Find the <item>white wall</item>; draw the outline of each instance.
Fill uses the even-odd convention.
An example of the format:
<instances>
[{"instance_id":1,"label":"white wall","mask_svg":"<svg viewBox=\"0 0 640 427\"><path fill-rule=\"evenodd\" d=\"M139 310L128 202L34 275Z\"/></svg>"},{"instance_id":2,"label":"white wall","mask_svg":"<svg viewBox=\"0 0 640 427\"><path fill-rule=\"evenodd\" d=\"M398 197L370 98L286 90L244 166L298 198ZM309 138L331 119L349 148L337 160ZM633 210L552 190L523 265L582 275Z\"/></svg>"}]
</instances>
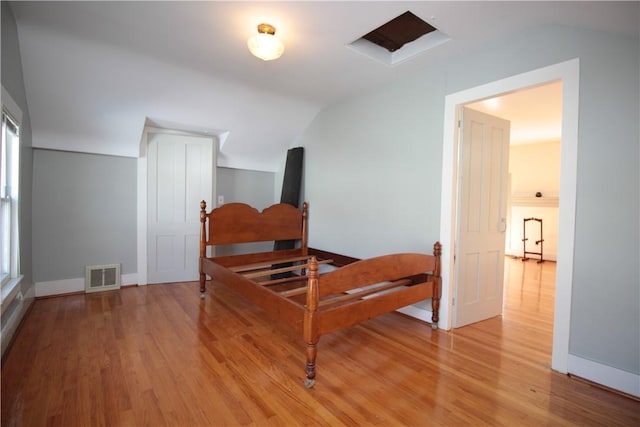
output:
<instances>
[{"instance_id":1,"label":"white wall","mask_svg":"<svg viewBox=\"0 0 640 427\"><path fill-rule=\"evenodd\" d=\"M542 236L540 236L540 223L536 221L527 221L526 226L526 251L531 252L542 252L544 260L556 260L558 244L558 203L560 176L560 141L547 141L549 142L517 145L511 145L510 150L509 168L511 179L510 216L507 229L506 254L523 257L524 245L523 247L524 218L537 218L542 220ZM540 255L527 255L531 258L540 259ZM536 245L536 241L543 239L542 245ZM535 196L538 191L543 195L539 198Z\"/></svg>"},{"instance_id":2,"label":"white wall","mask_svg":"<svg viewBox=\"0 0 640 427\"><path fill-rule=\"evenodd\" d=\"M306 131L302 141L305 148L305 199L310 203L309 220L309 232L310 246L362 258L393 252L408 251L430 252L439 235L439 209L442 145L442 104L433 101L444 98L444 76L430 73L421 79L402 82L346 101L323 111Z\"/></svg>"}]
</instances>

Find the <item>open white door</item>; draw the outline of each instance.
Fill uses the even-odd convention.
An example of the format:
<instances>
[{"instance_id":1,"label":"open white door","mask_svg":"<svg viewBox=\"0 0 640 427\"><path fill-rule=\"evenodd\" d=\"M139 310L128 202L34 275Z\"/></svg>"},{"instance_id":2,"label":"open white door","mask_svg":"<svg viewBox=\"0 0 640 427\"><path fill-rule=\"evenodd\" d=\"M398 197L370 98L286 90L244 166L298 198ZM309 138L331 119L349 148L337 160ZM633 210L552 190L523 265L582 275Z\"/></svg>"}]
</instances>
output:
<instances>
[{"instance_id":1,"label":"open white door","mask_svg":"<svg viewBox=\"0 0 640 427\"><path fill-rule=\"evenodd\" d=\"M504 262L508 176L509 134L510 125L508 121L467 108L463 108L460 133L459 184L459 206L457 222L457 240L455 260L456 271L455 278L454 327L459 327L500 315L502 311L504 275Z\"/></svg>"},{"instance_id":2,"label":"open white door","mask_svg":"<svg viewBox=\"0 0 640 427\"><path fill-rule=\"evenodd\" d=\"M147 246L147 283L165 283L197 280L199 276L198 266L200 221L199 204L201 200L211 201L213 192L214 144L213 138L166 133L149 133L148 153Z\"/></svg>"}]
</instances>

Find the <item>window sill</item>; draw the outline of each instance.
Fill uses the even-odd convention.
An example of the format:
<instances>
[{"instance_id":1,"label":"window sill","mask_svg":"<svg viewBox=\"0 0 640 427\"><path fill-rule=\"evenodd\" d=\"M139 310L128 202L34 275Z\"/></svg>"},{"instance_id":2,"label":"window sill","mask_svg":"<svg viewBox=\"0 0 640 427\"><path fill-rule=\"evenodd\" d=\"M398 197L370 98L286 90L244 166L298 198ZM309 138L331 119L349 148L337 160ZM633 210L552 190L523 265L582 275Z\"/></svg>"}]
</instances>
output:
<instances>
[{"instance_id":1,"label":"window sill","mask_svg":"<svg viewBox=\"0 0 640 427\"><path fill-rule=\"evenodd\" d=\"M20 290L20 284L24 276L20 275L21 276L11 279L2 285L1 299L2 313L4 310L11 302L15 297Z\"/></svg>"}]
</instances>

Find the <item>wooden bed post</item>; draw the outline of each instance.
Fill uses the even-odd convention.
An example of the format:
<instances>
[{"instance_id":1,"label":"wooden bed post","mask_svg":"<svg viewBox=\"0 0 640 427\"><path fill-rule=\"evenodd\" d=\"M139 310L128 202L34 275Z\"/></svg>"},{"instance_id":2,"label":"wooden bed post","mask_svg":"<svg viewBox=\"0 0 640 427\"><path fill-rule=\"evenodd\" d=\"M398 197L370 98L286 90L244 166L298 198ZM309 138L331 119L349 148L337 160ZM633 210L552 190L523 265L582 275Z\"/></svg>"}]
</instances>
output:
<instances>
[{"instance_id":1,"label":"wooden bed post","mask_svg":"<svg viewBox=\"0 0 640 427\"><path fill-rule=\"evenodd\" d=\"M207 239L206 232L206 203L203 199L200 203L201 212L200 213L201 230L200 243L199 270L200 292L200 297L204 299L205 291L206 277L204 273L202 264L203 260L206 256L206 243Z\"/></svg>"},{"instance_id":2,"label":"wooden bed post","mask_svg":"<svg viewBox=\"0 0 640 427\"><path fill-rule=\"evenodd\" d=\"M303 332L306 345L306 374L305 387L312 388L315 382L316 369L315 365L317 354L317 346L319 339L318 329L316 323L316 318L319 301L318 264L316 257L314 255L310 260L307 290L306 306L304 316Z\"/></svg>"},{"instance_id":3,"label":"wooden bed post","mask_svg":"<svg viewBox=\"0 0 640 427\"><path fill-rule=\"evenodd\" d=\"M439 315L440 302L441 294L441 254L442 246L439 242L435 242L433 249L433 254L436 259L436 263L433 275L435 279L432 301L432 329L438 329Z\"/></svg>"}]
</instances>

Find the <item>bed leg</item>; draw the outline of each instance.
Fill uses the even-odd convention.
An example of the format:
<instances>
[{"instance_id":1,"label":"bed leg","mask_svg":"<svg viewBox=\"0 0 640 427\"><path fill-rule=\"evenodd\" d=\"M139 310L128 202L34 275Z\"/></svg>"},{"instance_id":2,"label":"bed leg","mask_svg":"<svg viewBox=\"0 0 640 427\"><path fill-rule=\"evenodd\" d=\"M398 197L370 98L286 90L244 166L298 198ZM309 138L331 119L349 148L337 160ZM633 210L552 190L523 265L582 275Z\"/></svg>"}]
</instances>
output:
<instances>
[{"instance_id":1,"label":"bed leg","mask_svg":"<svg viewBox=\"0 0 640 427\"><path fill-rule=\"evenodd\" d=\"M432 326L433 330L438 329L439 316L440 300L441 283L439 279L434 283L434 287L435 291L432 300Z\"/></svg>"},{"instance_id":2,"label":"bed leg","mask_svg":"<svg viewBox=\"0 0 640 427\"><path fill-rule=\"evenodd\" d=\"M306 372L305 387L310 388L315 384L316 368L317 346L320 337L316 317L318 313L319 297L318 268L317 258L314 255L310 260L307 288L307 302L304 316L303 333L306 346Z\"/></svg>"},{"instance_id":3,"label":"bed leg","mask_svg":"<svg viewBox=\"0 0 640 427\"><path fill-rule=\"evenodd\" d=\"M432 323L431 325L433 329L438 329L439 315L440 298L433 298L432 301Z\"/></svg>"},{"instance_id":4,"label":"bed leg","mask_svg":"<svg viewBox=\"0 0 640 427\"><path fill-rule=\"evenodd\" d=\"M207 220L208 216L206 210L207 206L205 200L200 201L200 220L201 224L200 233L199 256L199 266L200 298L204 300L205 294L206 276L204 272L203 265L203 260L206 256L207 250Z\"/></svg>"},{"instance_id":5,"label":"bed leg","mask_svg":"<svg viewBox=\"0 0 640 427\"><path fill-rule=\"evenodd\" d=\"M205 274L200 274L200 298L203 299L205 298L206 283L206 279Z\"/></svg>"},{"instance_id":6,"label":"bed leg","mask_svg":"<svg viewBox=\"0 0 640 427\"><path fill-rule=\"evenodd\" d=\"M317 355L317 348L316 344L307 343L306 354L307 360L306 367L306 371L305 388L312 388L315 382L316 369L315 364L316 359Z\"/></svg>"},{"instance_id":7,"label":"bed leg","mask_svg":"<svg viewBox=\"0 0 640 427\"><path fill-rule=\"evenodd\" d=\"M436 297L432 298L432 329L438 329L439 316L440 298Z\"/></svg>"},{"instance_id":8,"label":"bed leg","mask_svg":"<svg viewBox=\"0 0 640 427\"><path fill-rule=\"evenodd\" d=\"M439 316L440 300L442 291L441 268L440 264L441 260L441 253L442 247L440 242L435 242L433 249L433 254L436 258L436 265L433 274L434 278L433 285L432 310L432 329L438 329Z\"/></svg>"}]
</instances>

